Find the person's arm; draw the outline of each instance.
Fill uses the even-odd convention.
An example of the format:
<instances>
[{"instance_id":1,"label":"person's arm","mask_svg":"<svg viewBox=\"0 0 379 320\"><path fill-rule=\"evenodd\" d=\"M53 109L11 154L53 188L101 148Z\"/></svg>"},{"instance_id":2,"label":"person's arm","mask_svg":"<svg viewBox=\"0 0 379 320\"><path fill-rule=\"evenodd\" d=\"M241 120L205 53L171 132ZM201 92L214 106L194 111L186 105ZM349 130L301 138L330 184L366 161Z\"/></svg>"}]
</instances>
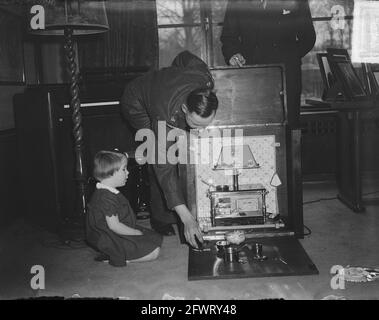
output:
<instances>
[{"instance_id":1,"label":"person's arm","mask_svg":"<svg viewBox=\"0 0 379 320\"><path fill-rule=\"evenodd\" d=\"M184 234L187 241L190 245L196 248L198 247L195 237L196 236L199 241L203 242L202 236L198 224L185 204L182 188L180 184L179 177L177 173L177 169L176 165L166 164L162 165L154 165L154 170L157 177L159 183L163 191L167 204L168 208L175 210L184 225Z\"/></svg>"},{"instance_id":2,"label":"person's arm","mask_svg":"<svg viewBox=\"0 0 379 320\"><path fill-rule=\"evenodd\" d=\"M222 46L222 52L226 63L229 64L231 63L231 58L237 54L241 54L241 43L239 38L240 36L240 26L238 16L238 10L240 10L240 6L238 5L238 1L229 0L227 6L224 19L222 33L220 39Z\"/></svg>"},{"instance_id":3,"label":"person's arm","mask_svg":"<svg viewBox=\"0 0 379 320\"><path fill-rule=\"evenodd\" d=\"M298 50L300 57L304 57L308 52L312 50L316 40L316 36L314 27L309 6L308 0L300 0L300 8L298 28L297 36L298 38Z\"/></svg>"},{"instance_id":4,"label":"person's arm","mask_svg":"<svg viewBox=\"0 0 379 320\"><path fill-rule=\"evenodd\" d=\"M106 222L110 230L114 232L119 235L143 235L143 233L139 230L129 227L126 225L120 222L118 217L117 215L114 215L110 216L106 216Z\"/></svg>"}]
</instances>

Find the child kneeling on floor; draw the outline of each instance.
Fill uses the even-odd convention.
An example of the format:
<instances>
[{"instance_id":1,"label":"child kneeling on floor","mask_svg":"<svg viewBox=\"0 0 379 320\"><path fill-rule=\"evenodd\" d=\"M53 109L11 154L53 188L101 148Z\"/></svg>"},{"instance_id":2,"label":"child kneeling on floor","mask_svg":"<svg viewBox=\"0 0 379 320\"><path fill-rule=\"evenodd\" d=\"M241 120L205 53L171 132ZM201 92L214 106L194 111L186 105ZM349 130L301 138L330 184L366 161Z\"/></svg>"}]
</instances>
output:
<instances>
[{"instance_id":1,"label":"child kneeling on floor","mask_svg":"<svg viewBox=\"0 0 379 320\"><path fill-rule=\"evenodd\" d=\"M100 151L95 155L94 162L94 170L93 174L96 180L99 181L96 185L96 189L88 205L88 211L86 225L86 235L88 243L102 253L112 266L125 266L127 262L141 262L153 260L158 257L162 240L162 236L154 231L136 225L136 217L128 201L116 188L121 187L125 185L128 177L127 162L128 160L126 155L118 152L104 151Z\"/></svg>"}]
</instances>

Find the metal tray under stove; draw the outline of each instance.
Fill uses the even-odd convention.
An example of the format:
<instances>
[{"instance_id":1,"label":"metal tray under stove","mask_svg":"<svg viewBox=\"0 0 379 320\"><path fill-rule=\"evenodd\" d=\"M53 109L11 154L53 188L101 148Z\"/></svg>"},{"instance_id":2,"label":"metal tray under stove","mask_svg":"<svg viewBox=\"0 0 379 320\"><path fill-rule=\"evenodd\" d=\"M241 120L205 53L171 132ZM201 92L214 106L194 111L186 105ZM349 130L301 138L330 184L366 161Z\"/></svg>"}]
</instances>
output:
<instances>
[{"instance_id":1,"label":"metal tray under stove","mask_svg":"<svg viewBox=\"0 0 379 320\"><path fill-rule=\"evenodd\" d=\"M290 276L301 275L313 275L319 273L317 268L307 254L298 240L293 237L277 237L273 238L264 238L250 239L246 240L246 244L241 251L243 251L245 258L244 263L236 261L234 262L228 262L218 256L218 252L216 246L216 241L212 241L206 242L202 250L191 248L189 252L188 279L193 280L226 279L235 278L264 277ZM263 249L262 254L267 258L262 260L256 259L255 244L261 244Z\"/></svg>"}]
</instances>

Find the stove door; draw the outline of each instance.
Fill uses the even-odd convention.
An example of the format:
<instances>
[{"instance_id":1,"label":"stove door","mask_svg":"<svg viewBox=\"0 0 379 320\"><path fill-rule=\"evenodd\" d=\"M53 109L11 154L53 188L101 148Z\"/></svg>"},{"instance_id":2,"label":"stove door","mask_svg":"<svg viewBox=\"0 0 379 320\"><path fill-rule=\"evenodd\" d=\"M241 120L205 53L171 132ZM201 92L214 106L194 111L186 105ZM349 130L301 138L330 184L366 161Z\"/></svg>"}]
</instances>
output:
<instances>
[{"instance_id":1,"label":"stove door","mask_svg":"<svg viewBox=\"0 0 379 320\"><path fill-rule=\"evenodd\" d=\"M249 125L254 124L259 125L284 123L287 117L286 94L284 75L284 69L282 65L257 65L240 68L219 68L211 70L215 83L215 90L220 103L213 124L217 126L224 125Z\"/></svg>"},{"instance_id":2,"label":"stove door","mask_svg":"<svg viewBox=\"0 0 379 320\"><path fill-rule=\"evenodd\" d=\"M318 270L297 239L289 236L290 237L260 238L249 239L245 242L245 246L239 249L239 261L229 262L225 254L217 249L215 241L211 241L205 244L201 251L191 248L189 252L188 279L193 280L225 279L236 278L263 277L291 276L319 274ZM256 245L262 245L260 253Z\"/></svg>"}]
</instances>

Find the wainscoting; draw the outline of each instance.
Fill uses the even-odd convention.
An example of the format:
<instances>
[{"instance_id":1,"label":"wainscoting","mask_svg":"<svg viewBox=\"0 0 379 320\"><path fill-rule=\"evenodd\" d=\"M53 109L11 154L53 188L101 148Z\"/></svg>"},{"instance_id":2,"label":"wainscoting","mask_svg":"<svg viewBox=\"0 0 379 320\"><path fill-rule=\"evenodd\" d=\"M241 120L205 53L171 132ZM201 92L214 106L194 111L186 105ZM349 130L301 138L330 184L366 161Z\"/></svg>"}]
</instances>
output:
<instances>
[{"instance_id":1,"label":"wainscoting","mask_svg":"<svg viewBox=\"0 0 379 320\"><path fill-rule=\"evenodd\" d=\"M14 128L9 130L0 131L0 228L1 228L9 224L19 216L19 210L18 205L21 198L18 193L18 181L17 156L16 132ZM23 160L27 162L27 159ZM28 183L26 180L24 183Z\"/></svg>"},{"instance_id":2,"label":"wainscoting","mask_svg":"<svg viewBox=\"0 0 379 320\"><path fill-rule=\"evenodd\" d=\"M337 151L336 145L337 117L337 112L309 112L301 114L302 140L302 164L303 180L330 180L335 179Z\"/></svg>"},{"instance_id":3,"label":"wainscoting","mask_svg":"<svg viewBox=\"0 0 379 320\"><path fill-rule=\"evenodd\" d=\"M338 115L337 111L330 110L326 111L310 111L302 111L301 116L302 138L302 169L304 181L325 180L334 180L337 166L337 145ZM362 150L361 157L363 178L368 177L379 177L379 111L363 113L361 117L361 124Z\"/></svg>"},{"instance_id":4,"label":"wainscoting","mask_svg":"<svg viewBox=\"0 0 379 320\"><path fill-rule=\"evenodd\" d=\"M334 180L336 169L336 147L337 113L333 112L322 113L318 112L307 112L302 114L301 118L302 122L302 157L303 181L326 180ZM17 165L17 142L15 129L6 130L0 131L0 228L9 224L22 214L20 199L24 198L18 191L22 189L19 183L26 184L32 184L32 181L25 181L24 177L19 177L19 171ZM363 146L362 158L363 170L363 177L379 176L379 115L366 115L363 120L362 138ZM21 159L20 163L28 161L28 159Z\"/></svg>"}]
</instances>

